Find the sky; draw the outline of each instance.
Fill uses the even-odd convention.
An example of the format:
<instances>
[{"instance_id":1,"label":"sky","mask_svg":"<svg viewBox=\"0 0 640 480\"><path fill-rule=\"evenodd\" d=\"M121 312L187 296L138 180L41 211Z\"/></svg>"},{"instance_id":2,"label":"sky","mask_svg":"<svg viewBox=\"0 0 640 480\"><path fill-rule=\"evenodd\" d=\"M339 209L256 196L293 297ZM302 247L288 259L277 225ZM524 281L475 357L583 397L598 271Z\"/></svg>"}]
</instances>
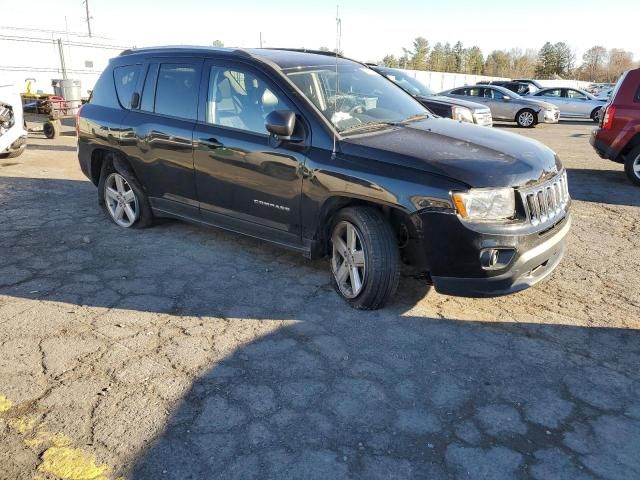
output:
<instances>
[{"instance_id":1,"label":"sky","mask_svg":"<svg viewBox=\"0 0 640 480\"><path fill-rule=\"evenodd\" d=\"M636 60L640 60L640 44L634 34L640 10L640 0L538 0L534 1L476 0L437 1L425 0L343 0L338 2L290 0L245 0L241 2L205 0L89 0L94 35L108 37L118 44L142 46L164 44L190 44L207 45L218 38L227 46L258 47L262 31L263 46L279 47L334 48L336 41L336 4L339 4L342 27L341 47L347 56L364 61L378 61L387 53L401 55L403 47L410 48L414 37L425 36L432 45L439 41L454 44L458 39L466 46L478 45L486 56L493 49L540 48L545 41L565 41L576 51L578 63L586 49L596 44L633 51ZM83 0L0 0L0 34L8 34L1 27L31 27L65 30L65 19L69 30L86 32ZM0 43L0 49L6 49L5 43Z\"/></svg>"}]
</instances>

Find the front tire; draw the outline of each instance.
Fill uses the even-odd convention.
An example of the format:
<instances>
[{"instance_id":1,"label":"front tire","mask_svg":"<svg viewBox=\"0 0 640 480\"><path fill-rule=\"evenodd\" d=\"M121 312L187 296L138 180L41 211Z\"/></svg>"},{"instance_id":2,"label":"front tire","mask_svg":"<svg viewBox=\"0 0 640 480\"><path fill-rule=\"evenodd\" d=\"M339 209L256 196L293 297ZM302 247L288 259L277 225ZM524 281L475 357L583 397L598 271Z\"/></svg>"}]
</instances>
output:
<instances>
[{"instance_id":1,"label":"front tire","mask_svg":"<svg viewBox=\"0 0 640 480\"><path fill-rule=\"evenodd\" d=\"M634 148L628 155L627 153L624 166L625 168L625 172L630 181L636 185L640 186L640 146Z\"/></svg>"},{"instance_id":2,"label":"front tire","mask_svg":"<svg viewBox=\"0 0 640 480\"><path fill-rule=\"evenodd\" d=\"M153 218L151 208L147 196L128 165L120 160L115 162L110 158L106 158L103 163L98 184L99 202L112 221L117 225L124 228L144 228L150 226Z\"/></svg>"},{"instance_id":3,"label":"front tire","mask_svg":"<svg viewBox=\"0 0 640 480\"><path fill-rule=\"evenodd\" d=\"M593 122L598 123L599 123L601 118L603 108L601 107L594 109L591 114L591 118Z\"/></svg>"},{"instance_id":4,"label":"front tire","mask_svg":"<svg viewBox=\"0 0 640 480\"><path fill-rule=\"evenodd\" d=\"M391 227L379 211L369 207L349 207L340 211L335 217L331 230L331 260L332 282L335 289L353 309L374 310L383 307L394 294L398 286L400 274L400 259L397 241Z\"/></svg>"},{"instance_id":5,"label":"front tire","mask_svg":"<svg viewBox=\"0 0 640 480\"><path fill-rule=\"evenodd\" d=\"M26 148L26 144L19 148L6 153L0 154L0 159L16 158L16 157L20 156L24 152Z\"/></svg>"},{"instance_id":6,"label":"front tire","mask_svg":"<svg viewBox=\"0 0 640 480\"><path fill-rule=\"evenodd\" d=\"M523 109L517 113L516 117L516 121L517 125L521 128L533 128L536 123L536 115L534 111L530 109Z\"/></svg>"}]
</instances>

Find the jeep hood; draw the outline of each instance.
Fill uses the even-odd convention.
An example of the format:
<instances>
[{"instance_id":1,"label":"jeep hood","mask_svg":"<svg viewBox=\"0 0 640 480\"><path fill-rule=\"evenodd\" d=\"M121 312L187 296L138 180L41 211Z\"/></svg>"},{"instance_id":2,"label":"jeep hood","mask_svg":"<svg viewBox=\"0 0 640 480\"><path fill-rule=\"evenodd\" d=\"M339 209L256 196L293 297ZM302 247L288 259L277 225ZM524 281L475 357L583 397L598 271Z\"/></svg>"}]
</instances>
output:
<instances>
[{"instance_id":1,"label":"jeep hood","mask_svg":"<svg viewBox=\"0 0 640 480\"><path fill-rule=\"evenodd\" d=\"M392 127L370 133L343 137L340 143L341 153L365 157L385 163L432 173L453 179L475 188L521 186L535 182L562 169L561 162L553 151L539 142L513 133L440 118L429 118L420 121Z\"/></svg>"}]
</instances>

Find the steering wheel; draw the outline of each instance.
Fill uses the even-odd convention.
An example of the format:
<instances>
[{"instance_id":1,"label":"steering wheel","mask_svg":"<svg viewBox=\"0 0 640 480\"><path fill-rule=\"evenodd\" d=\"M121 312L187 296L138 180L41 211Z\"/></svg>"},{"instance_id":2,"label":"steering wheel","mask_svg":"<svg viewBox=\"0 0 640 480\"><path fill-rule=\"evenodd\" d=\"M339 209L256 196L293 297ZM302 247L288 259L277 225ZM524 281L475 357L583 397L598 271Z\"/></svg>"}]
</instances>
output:
<instances>
[{"instance_id":1,"label":"steering wheel","mask_svg":"<svg viewBox=\"0 0 640 480\"><path fill-rule=\"evenodd\" d=\"M363 106L361 105L356 105L349 110L349 114L359 114L364 113L365 110Z\"/></svg>"}]
</instances>

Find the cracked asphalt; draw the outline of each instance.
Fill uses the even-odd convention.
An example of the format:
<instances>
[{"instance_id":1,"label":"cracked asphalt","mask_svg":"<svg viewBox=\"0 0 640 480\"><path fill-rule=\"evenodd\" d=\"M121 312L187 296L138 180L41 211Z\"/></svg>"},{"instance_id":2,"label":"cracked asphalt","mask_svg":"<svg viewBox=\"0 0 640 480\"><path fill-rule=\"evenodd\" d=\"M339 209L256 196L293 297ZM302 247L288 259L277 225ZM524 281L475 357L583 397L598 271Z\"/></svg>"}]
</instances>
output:
<instances>
[{"instance_id":1,"label":"cracked asphalt","mask_svg":"<svg viewBox=\"0 0 640 480\"><path fill-rule=\"evenodd\" d=\"M111 223L97 206L95 189L78 170L72 126L55 142L33 133L24 156L0 161L0 479L8 479L336 479L640 479L640 190L628 183L620 165L599 159L588 144L590 122L564 122L513 132L539 139L558 152L568 170L574 220L566 258L546 282L516 295L494 299L464 299L438 295L421 280L403 276L397 298L389 307L377 312L352 311L331 289L327 262L311 261L267 243L212 229L166 220L145 231L123 230Z\"/></svg>"}]
</instances>

